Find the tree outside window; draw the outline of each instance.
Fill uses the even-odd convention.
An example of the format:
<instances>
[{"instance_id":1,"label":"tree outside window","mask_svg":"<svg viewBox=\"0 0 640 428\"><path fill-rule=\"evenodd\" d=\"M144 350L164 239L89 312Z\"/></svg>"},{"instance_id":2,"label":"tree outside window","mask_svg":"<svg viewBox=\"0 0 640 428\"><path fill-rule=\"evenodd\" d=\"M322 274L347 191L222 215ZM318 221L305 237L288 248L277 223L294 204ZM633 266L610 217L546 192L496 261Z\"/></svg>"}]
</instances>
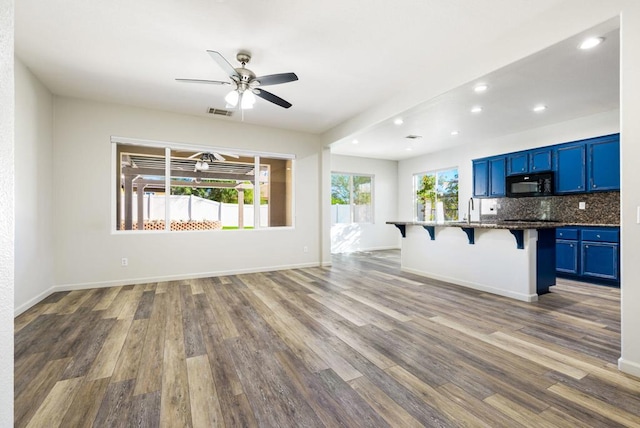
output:
<instances>
[{"instance_id":1,"label":"tree outside window","mask_svg":"<svg viewBox=\"0 0 640 428\"><path fill-rule=\"evenodd\" d=\"M331 185L332 224L341 223L373 223L372 200L372 190L373 176L358 175L343 173L333 173Z\"/></svg>"},{"instance_id":2,"label":"tree outside window","mask_svg":"<svg viewBox=\"0 0 640 428\"><path fill-rule=\"evenodd\" d=\"M458 168L452 168L446 170L427 172L414 175L415 202L415 216L418 221L435 221L442 220L449 221L458 219ZM442 219L437 213L441 212Z\"/></svg>"}]
</instances>

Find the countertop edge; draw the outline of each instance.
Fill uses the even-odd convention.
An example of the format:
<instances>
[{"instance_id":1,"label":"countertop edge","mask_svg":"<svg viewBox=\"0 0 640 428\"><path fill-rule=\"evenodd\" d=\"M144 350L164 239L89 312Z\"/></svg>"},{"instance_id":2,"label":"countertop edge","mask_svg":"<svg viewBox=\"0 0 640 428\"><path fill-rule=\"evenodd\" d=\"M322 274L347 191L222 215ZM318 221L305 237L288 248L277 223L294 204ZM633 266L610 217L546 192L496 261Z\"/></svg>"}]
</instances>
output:
<instances>
[{"instance_id":1,"label":"countertop edge","mask_svg":"<svg viewBox=\"0 0 640 428\"><path fill-rule=\"evenodd\" d=\"M387 221L386 224L407 226L440 227L455 227L470 228L518 230L523 229L550 229L562 227L619 227L619 224L591 224L563 222L474 222L467 223L463 221L455 222L446 222L442 223L434 222L406 221Z\"/></svg>"}]
</instances>

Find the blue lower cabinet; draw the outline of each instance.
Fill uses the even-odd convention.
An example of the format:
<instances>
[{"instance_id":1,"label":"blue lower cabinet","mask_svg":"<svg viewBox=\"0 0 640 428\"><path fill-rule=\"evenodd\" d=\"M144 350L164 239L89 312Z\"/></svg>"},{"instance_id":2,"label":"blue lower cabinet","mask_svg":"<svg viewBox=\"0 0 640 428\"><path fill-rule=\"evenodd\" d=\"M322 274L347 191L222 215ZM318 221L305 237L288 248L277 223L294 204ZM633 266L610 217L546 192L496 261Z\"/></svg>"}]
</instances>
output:
<instances>
[{"instance_id":1,"label":"blue lower cabinet","mask_svg":"<svg viewBox=\"0 0 640 428\"><path fill-rule=\"evenodd\" d=\"M581 281L619 286L619 228L613 227L575 227L573 228L557 228L556 233L556 275Z\"/></svg>"},{"instance_id":2,"label":"blue lower cabinet","mask_svg":"<svg viewBox=\"0 0 640 428\"><path fill-rule=\"evenodd\" d=\"M576 240L556 240L556 271L575 275L579 273L578 268L578 244Z\"/></svg>"},{"instance_id":3,"label":"blue lower cabinet","mask_svg":"<svg viewBox=\"0 0 640 428\"><path fill-rule=\"evenodd\" d=\"M596 278L612 280L619 280L618 269L618 244L614 243L610 243L587 241L582 241L581 268L581 275Z\"/></svg>"}]
</instances>

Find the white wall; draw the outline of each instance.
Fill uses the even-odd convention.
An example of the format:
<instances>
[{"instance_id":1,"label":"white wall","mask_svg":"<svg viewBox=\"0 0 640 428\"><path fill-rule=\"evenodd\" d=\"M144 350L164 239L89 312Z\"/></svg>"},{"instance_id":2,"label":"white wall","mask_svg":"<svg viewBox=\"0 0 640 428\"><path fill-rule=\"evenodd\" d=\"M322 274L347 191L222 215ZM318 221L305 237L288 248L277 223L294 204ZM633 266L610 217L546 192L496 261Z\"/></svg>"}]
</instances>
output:
<instances>
[{"instance_id":1,"label":"white wall","mask_svg":"<svg viewBox=\"0 0 640 428\"><path fill-rule=\"evenodd\" d=\"M385 224L385 222L397 219L397 161L392 161L345 156L331 155L331 172L353 173L374 176L373 193L374 206L373 207L374 223L336 224L331 226L331 252L335 253L395 248L399 248L400 242L400 235L394 226Z\"/></svg>"},{"instance_id":2,"label":"white wall","mask_svg":"<svg viewBox=\"0 0 640 428\"><path fill-rule=\"evenodd\" d=\"M406 160L400 161L398 169L399 220L413 220L413 203L412 178L415 173L457 166L459 171L459 205L460 219L466 213L468 200L472 195L472 159L532 148L550 145L619 132L620 128L620 112L616 110L591 116L489 140L482 140L473 145L426 155Z\"/></svg>"},{"instance_id":3,"label":"white wall","mask_svg":"<svg viewBox=\"0 0 640 428\"><path fill-rule=\"evenodd\" d=\"M54 263L53 242L52 198L53 190L53 98L48 89L16 58L15 67L15 89L16 93L15 110L15 165L15 211L16 215L15 228L15 307L20 311L31 306L47 295L53 285L53 267Z\"/></svg>"},{"instance_id":4,"label":"white wall","mask_svg":"<svg viewBox=\"0 0 640 428\"><path fill-rule=\"evenodd\" d=\"M638 248L640 248L640 225L637 221L637 212L640 208L640 169L637 161L640 157L640 1L625 1L621 21L621 185L621 284L622 294L622 355L619 361L619 368L640 377L640 337L638 330L640 323L640 311L637 306L640 301L640 265L638 261Z\"/></svg>"},{"instance_id":5,"label":"white wall","mask_svg":"<svg viewBox=\"0 0 640 428\"><path fill-rule=\"evenodd\" d=\"M0 426L8 427L13 425L13 343L14 257L14 111L14 40L13 34L14 26L13 18L14 6L14 0L0 0L0 70L0 231Z\"/></svg>"},{"instance_id":6,"label":"white wall","mask_svg":"<svg viewBox=\"0 0 640 428\"><path fill-rule=\"evenodd\" d=\"M318 137L308 134L242 124L238 120L226 121L54 96L54 212L55 284L58 289L67 289L252 271L320 264L321 247L320 234L320 174L322 149ZM181 233L151 232L111 233L112 166L110 137L114 136L292 154L296 155L294 186L295 192L295 228L280 228L238 231L197 231ZM128 257L129 266L124 268L119 265L122 257Z\"/></svg>"}]
</instances>

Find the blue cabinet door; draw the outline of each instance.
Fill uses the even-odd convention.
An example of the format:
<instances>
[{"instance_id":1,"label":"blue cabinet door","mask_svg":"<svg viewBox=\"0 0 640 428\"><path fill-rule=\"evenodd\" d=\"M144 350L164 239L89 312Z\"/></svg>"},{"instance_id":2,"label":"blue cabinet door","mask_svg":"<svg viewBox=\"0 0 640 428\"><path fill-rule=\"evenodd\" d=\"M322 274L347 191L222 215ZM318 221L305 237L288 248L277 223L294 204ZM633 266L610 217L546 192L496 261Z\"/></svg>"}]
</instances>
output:
<instances>
[{"instance_id":1,"label":"blue cabinet door","mask_svg":"<svg viewBox=\"0 0 640 428\"><path fill-rule=\"evenodd\" d=\"M489 176L489 165L487 160L474 160L473 163L473 193L474 197L484 197L488 196Z\"/></svg>"},{"instance_id":2,"label":"blue cabinet door","mask_svg":"<svg viewBox=\"0 0 640 428\"><path fill-rule=\"evenodd\" d=\"M500 197L505 196L505 167L506 161L505 157L497 157L499 158L489 159L489 195L492 197Z\"/></svg>"},{"instance_id":3,"label":"blue cabinet door","mask_svg":"<svg viewBox=\"0 0 640 428\"><path fill-rule=\"evenodd\" d=\"M521 152L512 154L507 157L507 171L508 175L520 174L529 172L528 157L529 159L528 152Z\"/></svg>"},{"instance_id":4,"label":"blue cabinet door","mask_svg":"<svg viewBox=\"0 0 640 428\"><path fill-rule=\"evenodd\" d=\"M556 242L556 271L571 274L578 274L578 242L571 240L558 240Z\"/></svg>"},{"instance_id":5,"label":"blue cabinet door","mask_svg":"<svg viewBox=\"0 0 640 428\"><path fill-rule=\"evenodd\" d=\"M618 280L618 244L614 243L607 243L586 241L582 241L581 268L581 274L585 276L613 280Z\"/></svg>"},{"instance_id":6,"label":"blue cabinet door","mask_svg":"<svg viewBox=\"0 0 640 428\"><path fill-rule=\"evenodd\" d=\"M614 137L606 138L600 141L595 141L589 144L589 185L591 191L620 190L620 158L619 135Z\"/></svg>"},{"instance_id":7,"label":"blue cabinet door","mask_svg":"<svg viewBox=\"0 0 640 428\"><path fill-rule=\"evenodd\" d=\"M563 194L561 193L585 192L586 170L586 147L583 143L579 144L558 147L554 150L556 161L555 169L556 173L555 181L556 193Z\"/></svg>"},{"instance_id":8,"label":"blue cabinet door","mask_svg":"<svg viewBox=\"0 0 640 428\"><path fill-rule=\"evenodd\" d=\"M537 149L529 151L529 160L530 172L539 172L548 171L552 170L552 148L546 148L544 149Z\"/></svg>"}]
</instances>

